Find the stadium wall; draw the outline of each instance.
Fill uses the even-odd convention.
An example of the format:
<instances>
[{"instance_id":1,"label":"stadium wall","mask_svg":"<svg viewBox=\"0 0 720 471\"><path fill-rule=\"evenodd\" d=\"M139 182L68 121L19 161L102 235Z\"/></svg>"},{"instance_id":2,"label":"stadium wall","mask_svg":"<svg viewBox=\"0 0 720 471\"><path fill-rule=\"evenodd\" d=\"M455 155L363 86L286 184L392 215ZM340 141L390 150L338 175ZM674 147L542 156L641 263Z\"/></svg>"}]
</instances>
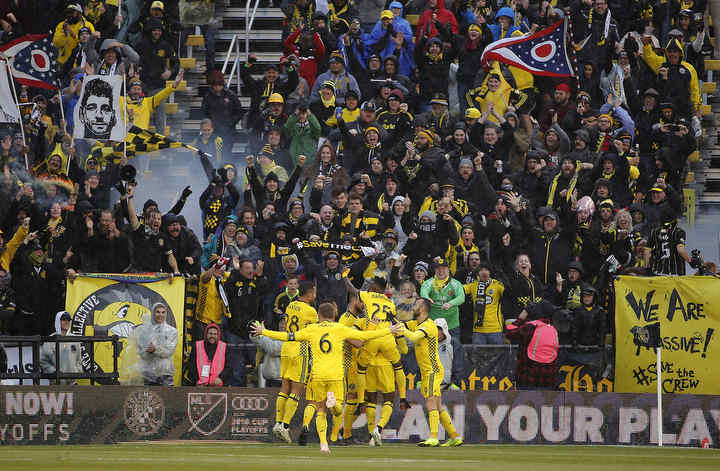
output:
<instances>
[{"instance_id":1,"label":"stadium wall","mask_svg":"<svg viewBox=\"0 0 720 471\"><path fill-rule=\"evenodd\" d=\"M40 387L0 387L0 445L110 443L141 440L270 440L270 430L274 423L275 389L218 388L212 392L196 388L151 388L116 386L94 387ZM656 444L656 397L650 394L584 393L546 391L449 391L442 395L459 432L468 443L651 445ZM664 441L666 445L698 446L706 437L714 447L720 438L720 396L682 395L664 395ZM413 442L426 438L429 431L421 398L415 390L407 392L413 406L405 412L396 409L382 436L388 441ZM355 421L356 436L363 436L367 430L364 414Z\"/></svg>"}]
</instances>

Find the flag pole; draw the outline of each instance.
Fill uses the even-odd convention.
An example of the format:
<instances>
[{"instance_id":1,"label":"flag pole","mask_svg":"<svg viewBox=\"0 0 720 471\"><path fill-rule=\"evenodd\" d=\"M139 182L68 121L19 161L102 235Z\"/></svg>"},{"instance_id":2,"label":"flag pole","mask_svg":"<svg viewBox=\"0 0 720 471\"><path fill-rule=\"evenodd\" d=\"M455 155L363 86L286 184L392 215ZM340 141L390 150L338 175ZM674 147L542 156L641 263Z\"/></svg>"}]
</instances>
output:
<instances>
[{"instance_id":1,"label":"flag pole","mask_svg":"<svg viewBox=\"0 0 720 471\"><path fill-rule=\"evenodd\" d=\"M12 89L14 101L18 107L19 117L19 125L21 132L24 147L27 147L23 121L22 112L20 108L13 76L9 65L9 61L5 60L5 65L7 69L8 75L8 79L10 83ZM26 168L29 172L30 170L27 153L24 153Z\"/></svg>"},{"instance_id":2,"label":"flag pole","mask_svg":"<svg viewBox=\"0 0 720 471\"><path fill-rule=\"evenodd\" d=\"M657 430L658 446L663 447L663 424L662 401L662 382L661 359L661 346L656 346L656 360L657 382Z\"/></svg>"},{"instance_id":3,"label":"flag pole","mask_svg":"<svg viewBox=\"0 0 720 471\"><path fill-rule=\"evenodd\" d=\"M127 74L123 73L123 98L125 105L125 118L123 121L124 126L123 149L123 160L125 161L127 158L127 120L129 119L128 106L128 99L126 87L127 87L126 75Z\"/></svg>"}]
</instances>

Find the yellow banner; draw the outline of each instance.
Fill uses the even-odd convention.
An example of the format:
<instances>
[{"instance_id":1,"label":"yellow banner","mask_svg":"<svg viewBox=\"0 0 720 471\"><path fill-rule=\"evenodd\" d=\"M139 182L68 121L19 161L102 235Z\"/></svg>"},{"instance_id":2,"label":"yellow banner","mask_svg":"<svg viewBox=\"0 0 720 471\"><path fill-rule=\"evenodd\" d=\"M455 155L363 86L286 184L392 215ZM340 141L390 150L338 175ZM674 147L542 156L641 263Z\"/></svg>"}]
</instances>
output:
<instances>
[{"instance_id":1,"label":"yellow banner","mask_svg":"<svg viewBox=\"0 0 720 471\"><path fill-rule=\"evenodd\" d=\"M655 393L657 386L656 354L654 349L635 346L631 331L632 327L660 323L662 374L662 388L665 393L720 394L720 286L720 279L712 277L689 276L643 277L621 276L615 283L615 319L616 329L615 392L644 393Z\"/></svg>"},{"instance_id":2,"label":"yellow banner","mask_svg":"<svg viewBox=\"0 0 720 471\"><path fill-rule=\"evenodd\" d=\"M66 309L73 317L71 332L75 335L118 335L121 340L122 350L119 365L137 362L137 358L123 358L123 353L128 353L128 339L135 327L141 324L143 315L150 315L150 309L156 303L160 302L168 306L166 323L177 330L177 346L173 354L174 378L174 385L181 385L183 320L184 302L184 279L177 276L171 285L166 278L141 275L109 274L79 276L73 283L67 282ZM97 371L110 372L113 368L112 342L99 342L95 344L94 358ZM81 354L83 368L90 372L90 352L83 344Z\"/></svg>"}]
</instances>

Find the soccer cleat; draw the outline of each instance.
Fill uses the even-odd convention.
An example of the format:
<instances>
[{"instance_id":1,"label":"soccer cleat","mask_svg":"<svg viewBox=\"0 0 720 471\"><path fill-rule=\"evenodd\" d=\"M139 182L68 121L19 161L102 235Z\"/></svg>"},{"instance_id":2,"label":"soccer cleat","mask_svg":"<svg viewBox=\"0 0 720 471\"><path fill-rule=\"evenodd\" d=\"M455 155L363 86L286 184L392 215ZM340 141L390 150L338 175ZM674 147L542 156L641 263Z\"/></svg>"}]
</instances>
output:
<instances>
[{"instance_id":1,"label":"soccer cleat","mask_svg":"<svg viewBox=\"0 0 720 471\"><path fill-rule=\"evenodd\" d=\"M281 425L279 428L279 438L283 440L287 443L292 443L292 440L290 436L289 429Z\"/></svg>"},{"instance_id":2,"label":"soccer cleat","mask_svg":"<svg viewBox=\"0 0 720 471\"><path fill-rule=\"evenodd\" d=\"M374 437L371 436L371 437L368 443L368 446L373 447L377 446L376 445Z\"/></svg>"},{"instance_id":3,"label":"soccer cleat","mask_svg":"<svg viewBox=\"0 0 720 471\"><path fill-rule=\"evenodd\" d=\"M302 427L301 432L298 438L298 445L302 446L306 446L308 437L309 432L308 428L304 427Z\"/></svg>"},{"instance_id":4,"label":"soccer cleat","mask_svg":"<svg viewBox=\"0 0 720 471\"><path fill-rule=\"evenodd\" d=\"M321 443L320 446L320 451L324 453L330 453L330 451L329 447L327 443Z\"/></svg>"},{"instance_id":5,"label":"soccer cleat","mask_svg":"<svg viewBox=\"0 0 720 471\"><path fill-rule=\"evenodd\" d=\"M423 447L438 447L440 442L436 439L430 438L422 442L418 443L418 446Z\"/></svg>"},{"instance_id":6,"label":"soccer cleat","mask_svg":"<svg viewBox=\"0 0 720 471\"><path fill-rule=\"evenodd\" d=\"M440 446L442 447L456 447L460 446L464 443L462 438L458 436L459 437L449 439Z\"/></svg>"},{"instance_id":7,"label":"soccer cleat","mask_svg":"<svg viewBox=\"0 0 720 471\"><path fill-rule=\"evenodd\" d=\"M374 445L370 445L373 446L382 446L382 440L381 433L378 427L375 427L371 433L372 438L374 441Z\"/></svg>"},{"instance_id":8,"label":"soccer cleat","mask_svg":"<svg viewBox=\"0 0 720 471\"><path fill-rule=\"evenodd\" d=\"M327 394L326 401L326 405L327 409L332 409L336 404L336 400L333 391L328 391Z\"/></svg>"}]
</instances>

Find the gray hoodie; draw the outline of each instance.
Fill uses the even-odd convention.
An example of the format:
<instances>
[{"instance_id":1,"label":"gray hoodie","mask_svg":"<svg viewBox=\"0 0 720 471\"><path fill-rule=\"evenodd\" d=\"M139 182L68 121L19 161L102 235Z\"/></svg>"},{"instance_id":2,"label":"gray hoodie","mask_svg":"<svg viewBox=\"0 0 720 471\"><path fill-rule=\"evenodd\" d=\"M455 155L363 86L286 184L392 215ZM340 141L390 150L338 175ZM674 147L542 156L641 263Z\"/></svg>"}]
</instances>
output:
<instances>
[{"instance_id":1,"label":"gray hoodie","mask_svg":"<svg viewBox=\"0 0 720 471\"><path fill-rule=\"evenodd\" d=\"M267 380L273 380L277 381L281 380L281 353L283 341L271 339L267 337L261 336L254 337L252 335L249 339L259 347L265 354L264 360L261 365L262 376Z\"/></svg>"},{"instance_id":2,"label":"gray hoodie","mask_svg":"<svg viewBox=\"0 0 720 471\"><path fill-rule=\"evenodd\" d=\"M60 373L83 373L80 352L80 343L72 342L59 342L59 351ZM56 372L57 366L56 367L55 346L56 342L48 341L41 346L40 353L40 363L41 371L47 374ZM60 318L66 311L61 311L56 314L55 323L55 336L71 336L69 329L64 335L62 332ZM61 384L75 384L76 380L69 379L61 380Z\"/></svg>"}]
</instances>

